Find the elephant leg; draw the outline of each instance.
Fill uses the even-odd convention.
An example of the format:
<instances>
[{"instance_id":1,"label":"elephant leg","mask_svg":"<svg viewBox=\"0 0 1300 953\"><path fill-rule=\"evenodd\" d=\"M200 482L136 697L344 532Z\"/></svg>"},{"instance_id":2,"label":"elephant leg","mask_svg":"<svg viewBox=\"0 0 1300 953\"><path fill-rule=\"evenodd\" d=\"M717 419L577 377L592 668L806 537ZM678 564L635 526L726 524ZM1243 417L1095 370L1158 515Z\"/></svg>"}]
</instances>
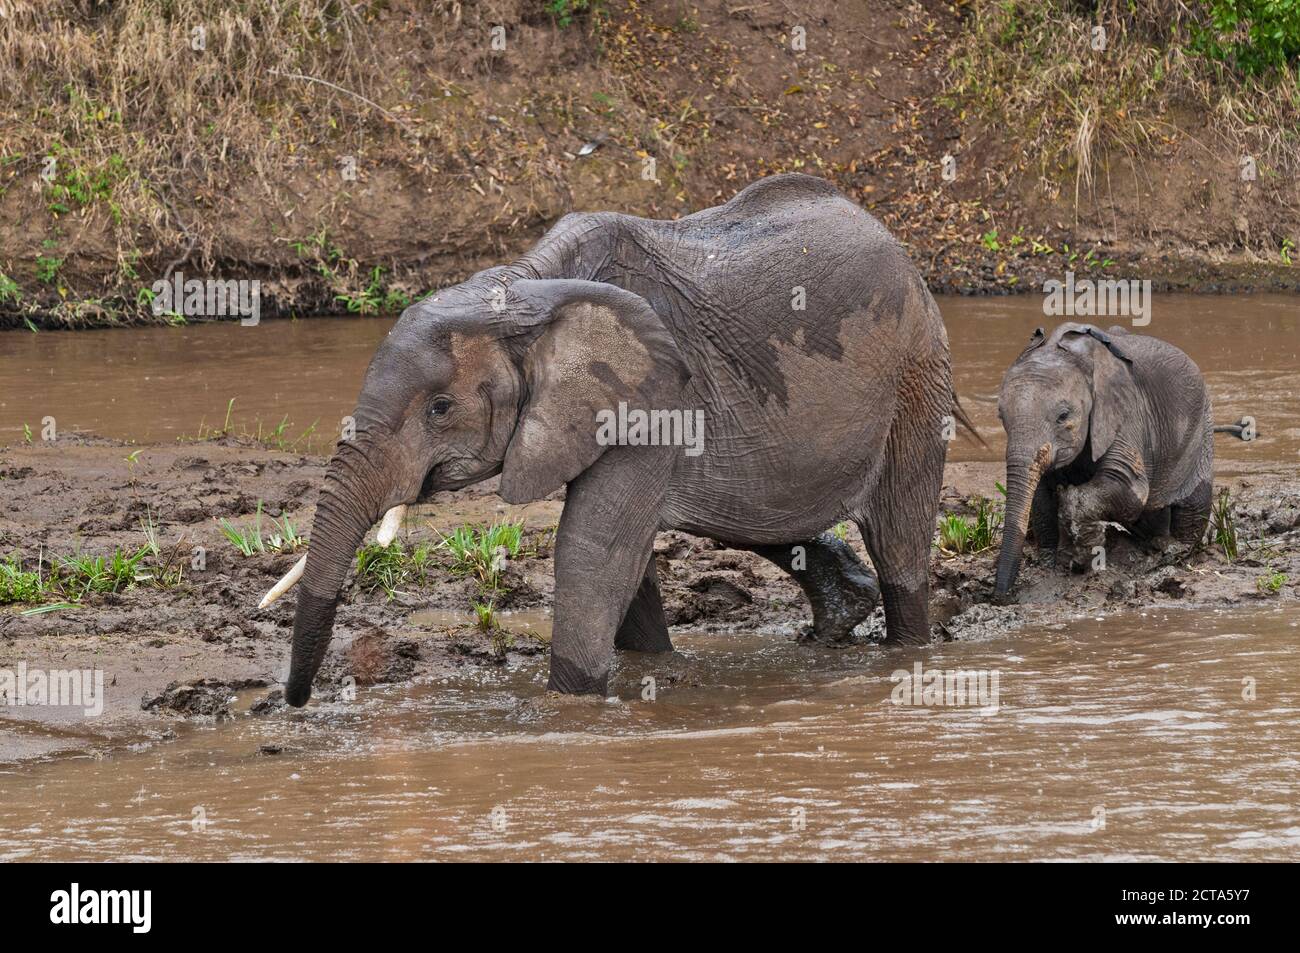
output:
<instances>
[{"instance_id":1,"label":"elephant leg","mask_svg":"<svg viewBox=\"0 0 1300 953\"><path fill-rule=\"evenodd\" d=\"M884 450L885 459L877 485L858 523L879 578L886 619L886 642L893 644L926 644L932 640L929 622L930 560L943 477L946 448L941 417L950 413L952 399L945 364L942 375L936 374L933 366L916 364L907 370L900 385L900 394L910 400L897 411Z\"/></svg>"},{"instance_id":2,"label":"elephant leg","mask_svg":"<svg viewBox=\"0 0 1300 953\"><path fill-rule=\"evenodd\" d=\"M1194 546L1201 542L1205 534L1213 504L1213 488L1211 479L1204 479L1193 492L1170 507L1170 535L1178 542L1187 546Z\"/></svg>"},{"instance_id":3,"label":"elephant leg","mask_svg":"<svg viewBox=\"0 0 1300 953\"><path fill-rule=\"evenodd\" d=\"M830 534L822 534L815 538L792 545L761 545L744 547L769 560L790 574L807 596L813 612L813 635L818 641L831 644L846 642L857 625L868 617L881 599L878 582L848 543Z\"/></svg>"},{"instance_id":4,"label":"elephant leg","mask_svg":"<svg viewBox=\"0 0 1300 953\"><path fill-rule=\"evenodd\" d=\"M673 648L669 634L657 579L656 559L652 552L649 558L639 587L615 636L614 645L616 649L653 653L671 652Z\"/></svg>"},{"instance_id":5,"label":"elephant leg","mask_svg":"<svg viewBox=\"0 0 1300 953\"><path fill-rule=\"evenodd\" d=\"M672 470L674 447L614 447L570 483L556 537L554 619L548 689L573 694L607 694L615 638L645 578L659 521L659 512Z\"/></svg>"},{"instance_id":6,"label":"elephant leg","mask_svg":"<svg viewBox=\"0 0 1300 953\"><path fill-rule=\"evenodd\" d=\"M1135 522L1128 527L1135 540L1141 544L1155 550L1164 550L1171 541L1171 507L1163 507L1142 513Z\"/></svg>"},{"instance_id":7,"label":"elephant leg","mask_svg":"<svg viewBox=\"0 0 1300 953\"><path fill-rule=\"evenodd\" d=\"M1059 517L1054 486L1046 480L1041 480L1035 490L1031 505L1030 524L1038 551L1043 554L1055 554L1059 541L1058 521Z\"/></svg>"},{"instance_id":8,"label":"elephant leg","mask_svg":"<svg viewBox=\"0 0 1300 953\"><path fill-rule=\"evenodd\" d=\"M1135 523L1141 515L1147 499L1149 483L1143 474L1110 468L1102 470L1086 483L1077 486L1063 485L1058 490L1059 530L1063 543L1058 552L1058 564L1068 563L1072 569L1087 569L1091 564L1097 548L1105 546L1105 521L1118 522L1126 526Z\"/></svg>"}]
</instances>

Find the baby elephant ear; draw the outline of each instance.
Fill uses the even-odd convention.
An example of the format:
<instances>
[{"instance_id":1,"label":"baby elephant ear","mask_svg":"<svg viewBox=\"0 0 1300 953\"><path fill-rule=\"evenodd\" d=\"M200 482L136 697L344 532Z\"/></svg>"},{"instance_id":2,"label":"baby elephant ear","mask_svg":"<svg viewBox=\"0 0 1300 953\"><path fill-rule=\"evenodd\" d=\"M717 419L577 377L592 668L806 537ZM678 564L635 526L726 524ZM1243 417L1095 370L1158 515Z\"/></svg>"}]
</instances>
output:
<instances>
[{"instance_id":1,"label":"baby elephant ear","mask_svg":"<svg viewBox=\"0 0 1300 953\"><path fill-rule=\"evenodd\" d=\"M1043 327L1037 327L1033 333L1027 345L1018 357L1017 360L1021 359L1041 346L1046 339L1045 333Z\"/></svg>"},{"instance_id":2,"label":"baby elephant ear","mask_svg":"<svg viewBox=\"0 0 1300 953\"><path fill-rule=\"evenodd\" d=\"M1112 336L1091 325L1082 325L1065 332L1059 346L1082 357L1091 379L1092 405L1089 434L1093 461L1097 460L1110 448L1126 420L1134 418L1139 408L1138 392L1130 369L1131 360Z\"/></svg>"},{"instance_id":3,"label":"baby elephant ear","mask_svg":"<svg viewBox=\"0 0 1300 953\"><path fill-rule=\"evenodd\" d=\"M520 362L526 389L526 399L504 458L499 493L506 502L521 503L542 498L583 473L608 448L598 441L600 411L618 413L621 401L629 409L682 409L689 374L673 336L650 305L640 296L612 285L570 279L516 280L506 296L504 321L515 326L509 330L530 340Z\"/></svg>"}]
</instances>

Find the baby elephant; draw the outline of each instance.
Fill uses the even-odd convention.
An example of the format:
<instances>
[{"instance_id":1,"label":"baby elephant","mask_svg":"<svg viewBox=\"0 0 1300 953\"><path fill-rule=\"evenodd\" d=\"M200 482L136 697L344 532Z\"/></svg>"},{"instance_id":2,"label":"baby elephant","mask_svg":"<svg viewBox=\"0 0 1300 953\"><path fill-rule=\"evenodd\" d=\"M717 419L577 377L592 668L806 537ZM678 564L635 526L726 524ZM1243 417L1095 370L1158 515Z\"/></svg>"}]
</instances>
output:
<instances>
[{"instance_id":1,"label":"baby elephant","mask_svg":"<svg viewBox=\"0 0 1300 953\"><path fill-rule=\"evenodd\" d=\"M1040 327L1003 378L998 411L1008 437L1006 457L1006 519L996 578L996 595L1005 596L1016 580L1026 530L1031 524L1040 552L1055 552L1057 566L1085 567L1093 558L1092 548L1104 542L1104 521L1118 522L1140 539L1161 549L1173 542L1195 545L1205 532L1212 501L1213 428L1210 401L1200 370L1181 350L1165 342L1112 326L1106 333L1091 325L1064 323L1047 336Z\"/></svg>"}]
</instances>

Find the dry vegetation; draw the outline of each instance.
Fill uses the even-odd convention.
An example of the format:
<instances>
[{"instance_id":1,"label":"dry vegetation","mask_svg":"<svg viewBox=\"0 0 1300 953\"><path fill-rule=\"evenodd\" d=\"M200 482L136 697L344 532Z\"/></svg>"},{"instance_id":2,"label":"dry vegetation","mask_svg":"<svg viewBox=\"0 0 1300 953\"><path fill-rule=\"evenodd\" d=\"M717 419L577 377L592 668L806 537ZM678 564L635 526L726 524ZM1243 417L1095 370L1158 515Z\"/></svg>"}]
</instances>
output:
<instances>
[{"instance_id":1,"label":"dry vegetation","mask_svg":"<svg viewBox=\"0 0 1300 953\"><path fill-rule=\"evenodd\" d=\"M945 104L980 118L986 135L1015 142L1015 155L1002 167L1015 197L1031 191L1078 223L1090 219L1114 242L1157 231L1180 252L1189 244L1246 259L1288 265L1300 232L1300 78L1294 59L1272 67L1253 54L1256 46L1242 23L1229 31L1215 25L1213 13L1263 4L1158 0L1138 4L1058 0L972 0L965 28L954 48ZM1238 163L1247 156L1255 161L1254 179L1243 177ZM973 143L981 134L973 128L967 135Z\"/></svg>"},{"instance_id":2,"label":"dry vegetation","mask_svg":"<svg viewBox=\"0 0 1300 953\"><path fill-rule=\"evenodd\" d=\"M936 289L1015 291L1084 257L1159 270L1171 251L1193 286L1241 263L1280 266L1299 237L1297 83L1241 71L1190 49L1199 4L1160 0L1135 13L1117 2L888 0L865 4L643 0L375 0L5 0L0 26L0 324L88 325L153 320L146 288L167 273L262 279L263 314L397 311L420 293L518 253L567 210L601 208L666 218L717 203L760 175L796 170L826 176L882 218L911 248ZM1233 174L1241 153L1257 157L1259 181L1245 188ZM1089 28L1098 20L1108 26L1108 53L1088 53ZM964 175L952 186L940 180L939 161L957 153ZM1289 282L1275 271L1245 275L1247 285ZM494 48L494 27L505 29L506 49ZM806 50L792 44L796 26L806 32Z\"/></svg>"}]
</instances>

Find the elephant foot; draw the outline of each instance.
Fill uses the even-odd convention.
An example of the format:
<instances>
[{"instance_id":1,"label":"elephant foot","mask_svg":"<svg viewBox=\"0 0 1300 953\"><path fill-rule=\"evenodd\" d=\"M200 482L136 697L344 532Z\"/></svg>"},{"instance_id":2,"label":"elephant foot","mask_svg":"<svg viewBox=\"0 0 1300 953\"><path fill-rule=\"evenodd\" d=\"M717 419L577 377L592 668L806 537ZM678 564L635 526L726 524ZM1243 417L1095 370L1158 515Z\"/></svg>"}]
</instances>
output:
<instances>
[{"instance_id":1,"label":"elephant foot","mask_svg":"<svg viewBox=\"0 0 1300 953\"><path fill-rule=\"evenodd\" d=\"M772 561L787 571L803 590L812 608L813 622L811 628L801 631L800 640L811 639L827 645L842 645L850 642L855 628L869 617L880 602L881 594L877 578L859 559L851 546L834 536L823 534L818 537L792 546L752 546L746 548Z\"/></svg>"},{"instance_id":2,"label":"elephant foot","mask_svg":"<svg viewBox=\"0 0 1300 953\"><path fill-rule=\"evenodd\" d=\"M1163 554L1181 549L1182 545L1172 536L1166 534L1147 538L1142 541L1144 546L1150 553L1157 554Z\"/></svg>"},{"instance_id":3,"label":"elephant foot","mask_svg":"<svg viewBox=\"0 0 1300 953\"><path fill-rule=\"evenodd\" d=\"M844 645L851 642L855 628L871 616L880 600L880 590L875 577L861 567L852 567L840 578L838 586L833 584L808 593L813 610L812 638L825 645Z\"/></svg>"}]
</instances>

